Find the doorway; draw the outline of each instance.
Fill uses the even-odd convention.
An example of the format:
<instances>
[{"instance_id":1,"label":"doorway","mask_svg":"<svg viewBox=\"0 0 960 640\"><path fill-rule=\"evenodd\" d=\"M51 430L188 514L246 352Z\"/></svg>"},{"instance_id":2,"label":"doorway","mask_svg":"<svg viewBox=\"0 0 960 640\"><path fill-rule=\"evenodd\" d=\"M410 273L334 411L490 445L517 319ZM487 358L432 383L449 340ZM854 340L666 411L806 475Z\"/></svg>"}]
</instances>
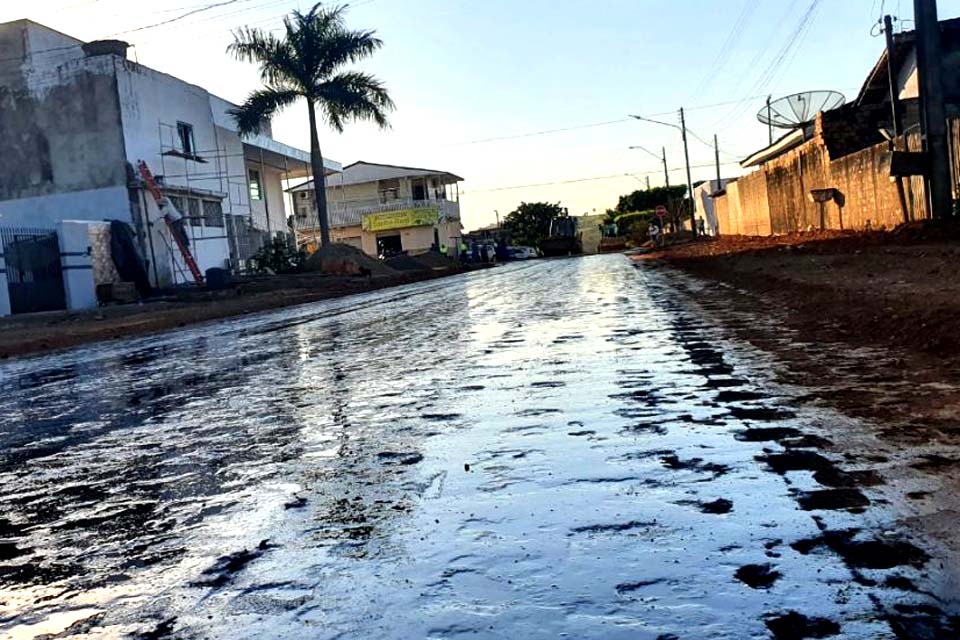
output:
<instances>
[{"instance_id":1,"label":"doorway","mask_svg":"<svg viewBox=\"0 0 960 640\"><path fill-rule=\"evenodd\" d=\"M379 236L377 239L377 246L378 256L382 258L388 258L402 253L402 244L400 234L392 235Z\"/></svg>"},{"instance_id":2,"label":"doorway","mask_svg":"<svg viewBox=\"0 0 960 640\"><path fill-rule=\"evenodd\" d=\"M427 200L427 196L426 187L422 180L412 184L412 199L415 201L422 201Z\"/></svg>"}]
</instances>

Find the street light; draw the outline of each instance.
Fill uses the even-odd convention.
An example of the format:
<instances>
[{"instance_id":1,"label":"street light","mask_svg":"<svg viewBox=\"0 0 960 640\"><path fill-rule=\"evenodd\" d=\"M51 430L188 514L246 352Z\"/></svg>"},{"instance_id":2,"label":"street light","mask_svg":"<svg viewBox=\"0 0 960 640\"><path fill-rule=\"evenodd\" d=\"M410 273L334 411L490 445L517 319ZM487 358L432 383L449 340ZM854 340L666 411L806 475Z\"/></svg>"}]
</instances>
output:
<instances>
[{"instance_id":1,"label":"street light","mask_svg":"<svg viewBox=\"0 0 960 640\"><path fill-rule=\"evenodd\" d=\"M691 232L695 238L697 235L697 228L695 215L696 207L693 191L687 139L684 112L683 107L680 110L681 126L670 123L656 120L637 115L630 115L630 117L638 120L675 128L681 131L686 166L687 184L689 197L691 205L690 212L690 216Z\"/></svg>"},{"instance_id":2,"label":"street light","mask_svg":"<svg viewBox=\"0 0 960 640\"><path fill-rule=\"evenodd\" d=\"M669 189L670 186L668 169L665 151L665 147L662 148L662 157L640 145L629 146L629 149L634 150L639 149L660 160L662 160L664 170L665 186Z\"/></svg>"}]
</instances>

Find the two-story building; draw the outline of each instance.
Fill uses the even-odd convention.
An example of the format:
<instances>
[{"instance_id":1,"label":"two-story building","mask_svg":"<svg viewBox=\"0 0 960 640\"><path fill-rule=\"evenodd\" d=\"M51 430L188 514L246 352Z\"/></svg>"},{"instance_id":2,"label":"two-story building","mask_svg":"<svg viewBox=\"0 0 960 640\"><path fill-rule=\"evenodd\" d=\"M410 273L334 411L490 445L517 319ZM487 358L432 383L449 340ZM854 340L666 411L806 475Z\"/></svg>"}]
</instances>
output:
<instances>
[{"instance_id":1,"label":"two-story building","mask_svg":"<svg viewBox=\"0 0 960 640\"><path fill-rule=\"evenodd\" d=\"M326 196L332 241L353 245L371 256L389 256L404 252L410 254L425 252L434 246L447 245L450 255L455 255L462 232L459 204L459 183L463 179L449 172L359 161L344 167L341 173L327 177ZM314 185L312 181L291 188L298 241L305 246L316 246L319 236Z\"/></svg>"},{"instance_id":2,"label":"two-story building","mask_svg":"<svg viewBox=\"0 0 960 640\"><path fill-rule=\"evenodd\" d=\"M284 182L310 177L310 153L276 142L269 134L241 137L229 112L235 106L199 87L127 59L127 43L116 41L84 42L26 19L0 25L0 149L0 227L52 229L62 220L121 220L133 226L153 284L163 286L191 280L135 166L145 160L163 191L185 217L191 250L201 270L213 267L240 268L269 238L289 233ZM340 164L326 160L328 171L339 171Z\"/></svg>"}]
</instances>

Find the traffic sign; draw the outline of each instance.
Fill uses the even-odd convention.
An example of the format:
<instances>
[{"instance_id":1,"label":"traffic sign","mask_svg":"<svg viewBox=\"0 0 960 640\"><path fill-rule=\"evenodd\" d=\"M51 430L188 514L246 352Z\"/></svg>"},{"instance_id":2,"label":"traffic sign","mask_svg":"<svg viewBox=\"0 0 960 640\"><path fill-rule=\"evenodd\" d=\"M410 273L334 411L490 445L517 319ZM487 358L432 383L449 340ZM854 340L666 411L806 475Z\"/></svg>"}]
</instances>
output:
<instances>
[{"instance_id":1,"label":"traffic sign","mask_svg":"<svg viewBox=\"0 0 960 640\"><path fill-rule=\"evenodd\" d=\"M658 205L656 208L655 213L657 217L662 218L666 216L668 212L666 207L662 205Z\"/></svg>"}]
</instances>

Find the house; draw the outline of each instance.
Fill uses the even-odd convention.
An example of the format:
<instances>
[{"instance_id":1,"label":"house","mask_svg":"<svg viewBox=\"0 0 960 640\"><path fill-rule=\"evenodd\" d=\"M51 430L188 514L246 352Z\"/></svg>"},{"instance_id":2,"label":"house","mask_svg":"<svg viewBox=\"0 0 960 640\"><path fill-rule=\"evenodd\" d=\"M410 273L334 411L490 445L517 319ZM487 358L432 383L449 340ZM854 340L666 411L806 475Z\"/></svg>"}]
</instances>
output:
<instances>
[{"instance_id":1,"label":"house","mask_svg":"<svg viewBox=\"0 0 960 640\"><path fill-rule=\"evenodd\" d=\"M146 161L162 191L185 217L190 247L201 271L214 267L240 268L269 238L289 235L283 183L311 175L309 153L272 140L268 126L264 135L241 137L229 112L235 105L189 83L128 60L126 42L100 41L87 43L26 19L0 24L0 162L0 227L52 229L65 220L119 220L131 224L154 286L166 286L192 280L136 168L138 161ZM329 171L340 170L339 163L327 161Z\"/></svg>"},{"instance_id":2,"label":"house","mask_svg":"<svg viewBox=\"0 0 960 640\"><path fill-rule=\"evenodd\" d=\"M754 171L726 184L724 194L714 199L719 233L760 235L788 233L821 228L840 229L892 227L903 222L928 217L924 180L917 170L897 164L903 153L921 151L915 33L910 31L894 35L891 55L900 115L895 137L888 76L888 54L885 50L867 76L856 98L840 107L817 114L814 120L792 129L766 147L751 154L740 165ZM960 17L940 22L944 87L954 180L960 172Z\"/></svg>"},{"instance_id":3,"label":"house","mask_svg":"<svg viewBox=\"0 0 960 640\"><path fill-rule=\"evenodd\" d=\"M459 176L443 171L358 161L343 168L342 172L327 179L326 196L332 241L353 245L371 256L390 255L403 252L414 254L430 250L432 246L446 245L453 256L456 252L462 233L459 203ZM294 205L294 224L300 245L316 245L319 237L314 184L310 181L290 189Z\"/></svg>"}]
</instances>

